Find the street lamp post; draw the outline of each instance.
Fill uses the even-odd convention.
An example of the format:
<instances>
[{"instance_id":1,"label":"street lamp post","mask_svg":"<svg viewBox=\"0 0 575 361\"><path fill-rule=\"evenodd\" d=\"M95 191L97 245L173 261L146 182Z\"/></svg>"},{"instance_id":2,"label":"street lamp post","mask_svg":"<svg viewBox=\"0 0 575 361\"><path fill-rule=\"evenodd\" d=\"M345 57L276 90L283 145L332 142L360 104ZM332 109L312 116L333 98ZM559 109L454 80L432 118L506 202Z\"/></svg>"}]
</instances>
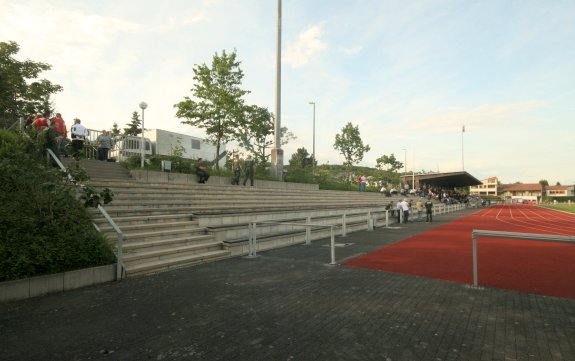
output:
<instances>
[{"instance_id":1,"label":"street lamp post","mask_svg":"<svg viewBox=\"0 0 575 361\"><path fill-rule=\"evenodd\" d=\"M406 182L407 172L407 160L406 153L407 155L406 149L402 149L404 152L404 179Z\"/></svg>"},{"instance_id":2,"label":"street lamp post","mask_svg":"<svg viewBox=\"0 0 575 361\"><path fill-rule=\"evenodd\" d=\"M316 103L314 102L309 102L309 104L313 105L313 140L312 159L312 175L315 176L315 111Z\"/></svg>"},{"instance_id":3,"label":"street lamp post","mask_svg":"<svg viewBox=\"0 0 575 361\"><path fill-rule=\"evenodd\" d=\"M144 112L147 107L147 103L142 101L139 105L139 106L142 110L142 114L141 133L141 168L144 168L145 148L144 135Z\"/></svg>"}]
</instances>

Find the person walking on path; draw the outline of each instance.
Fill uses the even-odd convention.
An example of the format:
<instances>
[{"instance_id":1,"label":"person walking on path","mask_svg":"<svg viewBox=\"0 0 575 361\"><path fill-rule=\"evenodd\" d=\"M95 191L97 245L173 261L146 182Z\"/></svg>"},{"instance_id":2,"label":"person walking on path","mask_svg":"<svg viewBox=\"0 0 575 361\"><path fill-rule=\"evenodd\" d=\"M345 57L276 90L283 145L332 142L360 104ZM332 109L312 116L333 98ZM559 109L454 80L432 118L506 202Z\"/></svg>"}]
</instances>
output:
<instances>
[{"instance_id":1,"label":"person walking on path","mask_svg":"<svg viewBox=\"0 0 575 361\"><path fill-rule=\"evenodd\" d=\"M68 138L66 125L60 113L56 113L55 117L51 119L51 123L55 123L55 130L58 135L57 142L58 149L60 153L64 155L64 157L68 158L68 152L66 148L66 139Z\"/></svg>"},{"instance_id":2,"label":"person walking on path","mask_svg":"<svg viewBox=\"0 0 575 361\"><path fill-rule=\"evenodd\" d=\"M107 161L108 159L109 151L112 147L113 143L113 139L112 138L107 130L102 130L102 133L98 136L97 140L98 150L98 159L101 161Z\"/></svg>"},{"instance_id":3,"label":"person walking on path","mask_svg":"<svg viewBox=\"0 0 575 361\"><path fill-rule=\"evenodd\" d=\"M429 199L425 202L426 216L426 222L432 222L432 214L433 202Z\"/></svg>"},{"instance_id":4,"label":"person walking on path","mask_svg":"<svg viewBox=\"0 0 575 361\"><path fill-rule=\"evenodd\" d=\"M79 160L80 152L83 148L85 139L90 135L88 129L81 124L81 120L77 118L74 119L74 124L71 128L71 133L73 153L72 156L77 160Z\"/></svg>"},{"instance_id":5,"label":"person walking on path","mask_svg":"<svg viewBox=\"0 0 575 361\"><path fill-rule=\"evenodd\" d=\"M233 174L232 183L230 184L235 185L239 185L241 174L241 168L240 164L239 159L236 158L233 160L232 169Z\"/></svg>"},{"instance_id":6,"label":"person walking on path","mask_svg":"<svg viewBox=\"0 0 575 361\"><path fill-rule=\"evenodd\" d=\"M244 170L245 174L243 183L244 187L249 177L250 181L250 186L254 186L255 163L251 156L252 155L248 155L245 163Z\"/></svg>"}]
</instances>

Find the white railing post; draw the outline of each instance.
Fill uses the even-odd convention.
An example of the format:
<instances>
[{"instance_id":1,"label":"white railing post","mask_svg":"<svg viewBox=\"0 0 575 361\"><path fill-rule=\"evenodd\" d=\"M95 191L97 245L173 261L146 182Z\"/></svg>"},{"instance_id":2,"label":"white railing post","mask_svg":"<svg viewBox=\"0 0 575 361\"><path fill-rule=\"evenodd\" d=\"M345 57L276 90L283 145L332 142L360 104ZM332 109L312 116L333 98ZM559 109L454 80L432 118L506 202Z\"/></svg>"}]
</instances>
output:
<instances>
[{"instance_id":1,"label":"white railing post","mask_svg":"<svg viewBox=\"0 0 575 361\"><path fill-rule=\"evenodd\" d=\"M389 210L386 210L385 213L385 227L388 228L389 224Z\"/></svg>"},{"instance_id":2,"label":"white railing post","mask_svg":"<svg viewBox=\"0 0 575 361\"><path fill-rule=\"evenodd\" d=\"M342 233L341 235L345 237L347 235L346 230L346 216L345 212L342 216Z\"/></svg>"},{"instance_id":3,"label":"white railing post","mask_svg":"<svg viewBox=\"0 0 575 361\"><path fill-rule=\"evenodd\" d=\"M310 225L311 221L311 217L308 216L306 220L306 235L305 244L308 245L311 243L311 230Z\"/></svg>"},{"instance_id":4,"label":"white railing post","mask_svg":"<svg viewBox=\"0 0 575 361\"><path fill-rule=\"evenodd\" d=\"M336 264L335 259L335 243L334 226L331 226L330 229L331 238L330 242L331 254L331 265L335 265Z\"/></svg>"},{"instance_id":5,"label":"white railing post","mask_svg":"<svg viewBox=\"0 0 575 361\"><path fill-rule=\"evenodd\" d=\"M473 263L473 283L474 287L478 287L478 283L477 262L477 245L475 232L472 232L472 243Z\"/></svg>"},{"instance_id":6,"label":"white railing post","mask_svg":"<svg viewBox=\"0 0 575 361\"><path fill-rule=\"evenodd\" d=\"M373 221L371 216L371 212L369 211L368 210L367 217L367 229L368 231L372 231L373 229Z\"/></svg>"}]
</instances>

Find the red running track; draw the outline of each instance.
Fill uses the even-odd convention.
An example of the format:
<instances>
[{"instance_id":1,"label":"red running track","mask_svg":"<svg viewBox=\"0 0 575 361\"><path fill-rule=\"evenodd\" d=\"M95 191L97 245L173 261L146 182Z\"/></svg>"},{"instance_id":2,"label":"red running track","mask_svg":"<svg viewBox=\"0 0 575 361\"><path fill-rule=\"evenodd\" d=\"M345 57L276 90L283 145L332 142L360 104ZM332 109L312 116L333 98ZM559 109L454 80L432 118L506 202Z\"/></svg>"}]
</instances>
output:
<instances>
[{"instance_id":1,"label":"red running track","mask_svg":"<svg viewBox=\"0 0 575 361\"><path fill-rule=\"evenodd\" d=\"M345 265L434 278L464 283L473 284L472 241L471 234L474 229L514 232L565 235L575 235L575 215L529 205L501 205L481 210L474 214L443 225L349 261ZM483 287L492 287L575 299L575 243L562 243L509 239L491 239L478 236L477 240L479 285Z\"/></svg>"}]
</instances>

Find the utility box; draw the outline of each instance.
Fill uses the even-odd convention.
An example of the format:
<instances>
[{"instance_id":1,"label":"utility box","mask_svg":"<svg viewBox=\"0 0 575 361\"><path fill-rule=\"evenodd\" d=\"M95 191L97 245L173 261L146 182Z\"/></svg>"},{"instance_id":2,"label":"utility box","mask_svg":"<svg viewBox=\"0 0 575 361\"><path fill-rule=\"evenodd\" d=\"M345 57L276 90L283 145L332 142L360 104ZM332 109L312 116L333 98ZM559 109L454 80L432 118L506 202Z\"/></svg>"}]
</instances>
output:
<instances>
[{"instance_id":1,"label":"utility box","mask_svg":"<svg viewBox=\"0 0 575 361\"><path fill-rule=\"evenodd\" d=\"M161 167L163 172L171 172L171 161L167 160L162 160L161 163Z\"/></svg>"}]
</instances>

